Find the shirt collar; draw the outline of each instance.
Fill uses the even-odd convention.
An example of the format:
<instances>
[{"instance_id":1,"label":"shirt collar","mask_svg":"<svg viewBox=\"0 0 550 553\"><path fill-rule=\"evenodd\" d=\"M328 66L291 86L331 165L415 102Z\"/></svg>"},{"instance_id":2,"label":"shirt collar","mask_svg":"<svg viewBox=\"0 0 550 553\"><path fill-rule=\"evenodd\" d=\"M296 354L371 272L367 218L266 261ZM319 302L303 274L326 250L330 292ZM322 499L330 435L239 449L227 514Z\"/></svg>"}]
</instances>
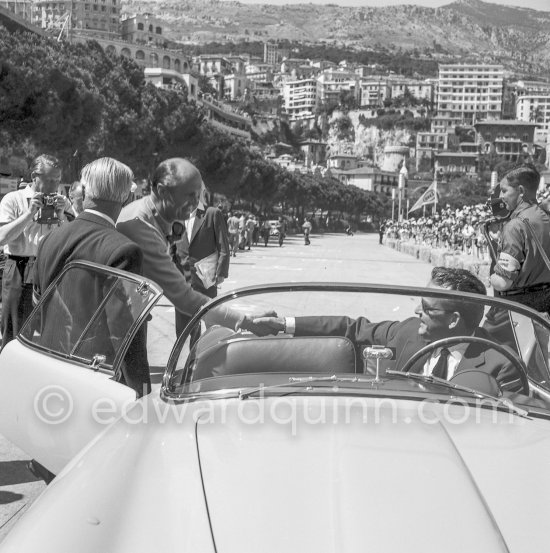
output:
<instances>
[{"instance_id":1,"label":"shirt collar","mask_svg":"<svg viewBox=\"0 0 550 553\"><path fill-rule=\"evenodd\" d=\"M536 200L531 202L524 199L516 206L516 208L512 211L511 218L513 218L518 217L520 213L532 206L537 204Z\"/></svg>"},{"instance_id":2,"label":"shirt collar","mask_svg":"<svg viewBox=\"0 0 550 553\"><path fill-rule=\"evenodd\" d=\"M115 223L112 218L107 215L106 214L96 210L87 208L82 212L89 213L90 213L99 217L105 220L110 223L113 227L115 227Z\"/></svg>"}]
</instances>

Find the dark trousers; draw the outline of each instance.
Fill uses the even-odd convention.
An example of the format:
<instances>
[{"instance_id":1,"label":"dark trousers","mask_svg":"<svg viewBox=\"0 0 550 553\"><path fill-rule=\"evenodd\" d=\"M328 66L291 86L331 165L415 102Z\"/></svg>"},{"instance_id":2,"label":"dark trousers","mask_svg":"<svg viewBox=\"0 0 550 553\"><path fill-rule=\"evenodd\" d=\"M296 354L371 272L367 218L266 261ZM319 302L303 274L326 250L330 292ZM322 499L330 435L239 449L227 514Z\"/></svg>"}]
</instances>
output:
<instances>
[{"instance_id":1,"label":"dark trousers","mask_svg":"<svg viewBox=\"0 0 550 553\"><path fill-rule=\"evenodd\" d=\"M32 275L35 257L24 257L10 256L6 262L3 275L2 286L2 306L1 325L2 339L1 346L2 348L17 335L27 318L33 310L32 295Z\"/></svg>"}]
</instances>

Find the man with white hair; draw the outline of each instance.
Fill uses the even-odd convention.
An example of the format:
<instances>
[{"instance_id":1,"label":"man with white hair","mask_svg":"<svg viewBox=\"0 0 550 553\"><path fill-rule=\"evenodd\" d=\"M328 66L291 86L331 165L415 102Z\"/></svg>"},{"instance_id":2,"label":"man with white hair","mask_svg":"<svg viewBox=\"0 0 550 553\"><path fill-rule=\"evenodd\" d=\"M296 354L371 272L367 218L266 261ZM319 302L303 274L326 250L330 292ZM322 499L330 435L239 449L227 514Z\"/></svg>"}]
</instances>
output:
<instances>
[{"instance_id":1,"label":"man with white hair","mask_svg":"<svg viewBox=\"0 0 550 553\"><path fill-rule=\"evenodd\" d=\"M115 159L105 157L91 162L82 169L81 180L84 190L83 210L70 225L66 225L52 231L40 244L36 260L34 280L36 294L40 295L61 272L67 263L78 260L90 261L138 274L142 273L142 252L136 244L115 229L115 222L124 204L130 195L133 182L133 174L130 168ZM150 392L150 380L145 341L145 330L141 328L128 350L122 367L123 381L140 395ZM83 277L82 281L74 283L74 296L63 298L73 319L72 330L78 332L79 320L85 325L90 315L88 311L98 309L104 289L94 281L90 285L90 280ZM104 329L110 331L108 345L102 344L100 336L90 347L96 348L88 353L106 354L109 362L109 352L100 350L102 346L112 348L116 332L112 329Z\"/></svg>"}]
</instances>

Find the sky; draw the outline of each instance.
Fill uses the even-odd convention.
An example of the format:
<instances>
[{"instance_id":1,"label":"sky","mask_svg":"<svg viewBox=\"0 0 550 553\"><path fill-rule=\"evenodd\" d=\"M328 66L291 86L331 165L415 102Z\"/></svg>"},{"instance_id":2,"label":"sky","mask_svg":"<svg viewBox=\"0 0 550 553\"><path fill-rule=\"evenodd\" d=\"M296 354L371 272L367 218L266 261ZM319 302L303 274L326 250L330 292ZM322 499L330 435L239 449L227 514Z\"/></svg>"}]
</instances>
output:
<instances>
[{"instance_id":1,"label":"sky","mask_svg":"<svg viewBox=\"0 0 550 553\"><path fill-rule=\"evenodd\" d=\"M347 6L384 7L382 6L409 4L430 7L437 7L449 4L454 0L355 0L255 0L239 0L243 3L258 4L272 4L276 5L306 3L323 4L330 3ZM483 0L487 3L490 3L522 7L543 11L550 12L550 0L500 0L496 1L488 0Z\"/></svg>"}]
</instances>

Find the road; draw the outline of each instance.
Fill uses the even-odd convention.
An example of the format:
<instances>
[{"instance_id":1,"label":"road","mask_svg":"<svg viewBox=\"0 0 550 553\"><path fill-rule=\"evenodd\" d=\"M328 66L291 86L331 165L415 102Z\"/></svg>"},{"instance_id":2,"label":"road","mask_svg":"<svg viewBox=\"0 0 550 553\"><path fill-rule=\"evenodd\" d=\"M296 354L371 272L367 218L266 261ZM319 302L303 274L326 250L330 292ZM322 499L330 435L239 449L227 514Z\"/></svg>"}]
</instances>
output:
<instances>
[{"instance_id":1,"label":"road","mask_svg":"<svg viewBox=\"0 0 550 553\"><path fill-rule=\"evenodd\" d=\"M379 244L377 234L358 234L351 236L340 234L312 235L311 245L305 246L301 235L288 237L281 248L274 242L265 247L261 245L253 248L249 251L239 251L236 257L231 259L230 277L221 286L220 293L249 285L265 283L319 281L390 283L402 285L423 285L428 281L431 266L416 259ZM44 482L36 480L25 466L30 458L0 435L0 540L4 537L16 521L45 487ZM173 327L174 309L165 299L154 309L154 316L149 326L148 337L149 361L156 368L153 375L153 382L158 383L175 337Z\"/></svg>"}]
</instances>

